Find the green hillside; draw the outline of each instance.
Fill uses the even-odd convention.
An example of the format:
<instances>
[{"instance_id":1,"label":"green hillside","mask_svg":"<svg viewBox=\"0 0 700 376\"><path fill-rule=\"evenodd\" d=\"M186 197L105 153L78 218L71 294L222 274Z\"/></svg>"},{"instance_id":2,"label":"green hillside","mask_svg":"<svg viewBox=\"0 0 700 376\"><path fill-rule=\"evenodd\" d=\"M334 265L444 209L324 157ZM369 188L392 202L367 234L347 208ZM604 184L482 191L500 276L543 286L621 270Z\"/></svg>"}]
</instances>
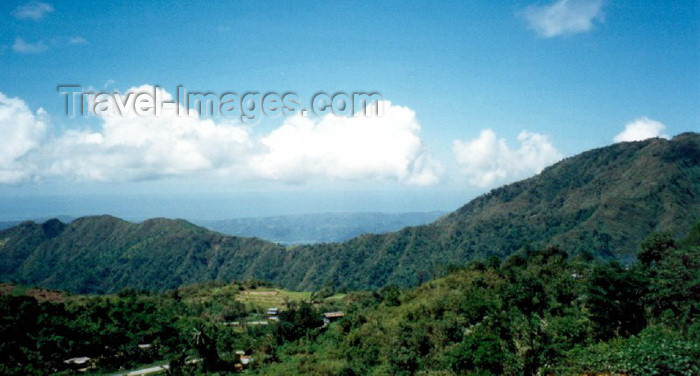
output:
<instances>
[{"instance_id":1,"label":"green hillside","mask_svg":"<svg viewBox=\"0 0 700 376\"><path fill-rule=\"evenodd\" d=\"M284 250L281 246L255 239L231 237L210 231L182 220L154 219L138 224L127 222L110 216L80 218L67 225L55 220L39 225L29 221L0 233L3 258L0 273L8 280L83 293L94 292L100 293L117 291L123 287L160 290L194 282L215 279L232 279L234 275L245 279L255 267L255 262L267 255L265 267L256 271L256 276L268 280L275 280L283 262Z\"/></svg>"},{"instance_id":2,"label":"green hillside","mask_svg":"<svg viewBox=\"0 0 700 376\"><path fill-rule=\"evenodd\" d=\"M125 287L162 290L184 284L213 279L225 280L255 278L271 281L287 289L312 290L328 285L351 289L379 288L388 284L411 286L443 274L450 265L460 265L474 258L505 257L526 246L534 248L557 245L571 254L584 252L603 258L617 258L625 262L632 260L637 246L650 231L668 231L678 238L700 217L700 134L685 133L670 140L659 139L617 144L583 153L555 164L535 177L496 189L474 200L433 224L413 227L382 235L362 235L345 242L287 248L265 241L221 235L181 220L153 219L136 225L110 216L80 218L67 225L55 220L40 225L28 222L0 232L0 279L79 292L113 292Z\"/></svg>"}]
</instances>

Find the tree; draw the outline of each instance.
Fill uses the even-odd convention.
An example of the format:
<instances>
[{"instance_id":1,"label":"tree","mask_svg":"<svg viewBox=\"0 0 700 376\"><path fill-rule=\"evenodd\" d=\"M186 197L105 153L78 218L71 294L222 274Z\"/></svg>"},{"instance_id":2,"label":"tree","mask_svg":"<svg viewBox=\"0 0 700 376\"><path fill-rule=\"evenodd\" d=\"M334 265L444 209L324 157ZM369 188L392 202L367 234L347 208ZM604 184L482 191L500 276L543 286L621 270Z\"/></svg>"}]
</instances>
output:
<instances>
[{"instance_id":1,"label":"tree","mask_svg":"<svg viewBox=\"0 0 700 376\"><path fill-rule=\"evenodd\" d=\"M660 233L656 232L649 235L642 243L640 252L638 254L638 259L644 266L648 267L653 263L657 263L667 254L670 249L676 249L676 244L670 233Z\"/></svg>"},{"instance_id":2,"label":"tree","mask_svg":"<svg viewBox=\"0 0 700 376\"><path fill-rule=\"evenodd\" d=\"M309 302L303 302L297 305L291 303L288 309L279 313L279 322L276 328L276 337L280 340L292 341L301 338L311 330L322 326L323 322L319 313Z\"/></svg>"},{"instance_id":3,"label":"tree","mask_svg":"<svg viewBox=\"0 0 700 376\"><path fill-rule=\"evenodd\" d=\"M629 336L637 333L646 326L643 298L645 291L646 282L636 270L625 270L617 262L612 262L607 265L595 267L588 282L586 304L591 315L591 319L596 327L597 337L601 339L608 339L618 335L623 336Z\"/></svg>"},{"instance_id":4,"label":"tree","mask_svg":"<svg viewBox=\"0 0 700 376\"><path fill-rule=\"evenodd\" d=\"M499 338L482 327L478 327L471 333L466 336L451 352L449 357L452 369L457 373L461 373L465 371L487 371L493 374L502 374L505 355Z\"/></svg>"}]
</instances>

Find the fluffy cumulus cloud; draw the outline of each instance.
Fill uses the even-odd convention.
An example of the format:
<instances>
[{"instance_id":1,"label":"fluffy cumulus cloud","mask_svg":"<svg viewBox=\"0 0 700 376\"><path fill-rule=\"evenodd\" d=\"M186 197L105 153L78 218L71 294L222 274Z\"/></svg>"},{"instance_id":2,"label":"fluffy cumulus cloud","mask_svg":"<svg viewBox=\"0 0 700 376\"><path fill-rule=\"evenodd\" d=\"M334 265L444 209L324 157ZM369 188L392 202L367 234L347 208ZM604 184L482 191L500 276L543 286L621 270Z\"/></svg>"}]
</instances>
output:
<instances>
[{"instance_id":1,"label":"fluffy cumulus cloud","mask_svg":"<svg viewBox=\"0 0 700 376\"><path fill-rule=\"evenodd\" d=\"M2 172L29 173L21 168L20 159L25 158L38 168L35 176L68 178L84 181L116 182L155 179L167 176L213 174L240 179L274 180L296 182L314 179L355 180L392 180L415 185L425 185L437 182L443 166L429 156L420 136L420 126L412 110L383 102L383 117L340 117L328 114L315 120L299 116L287 118L281 126L264 135L254 136L250 127L204 119L194 114L187 116L179 115L174 105L164 109L159 116L140 116L134 111L115 113L97 111L99 125L96 129L67 130L39 145L46 126L19 101L13 113L3 110L0 124L5 125L2 135L20 145L14 152L4 148L1 163ZM129 89L126 93L157 92L166 101L172 100L171 95L161 89L146 85ZM28 176L15 175L12 179L8 177L0 182L17 182ZM93 101L97 108L116 107L113 103L102 106Z\"/></svg>"},{"instance_id":2,"label":"fluffy cumulus cloud","mask_svg":"<svg viewBox=\"0 0 700 376\"><path fill-rule=\"evenodd\" d=\"M559 0L551 4L539 6L533 5L526 8L523 15L532 29L541 36L547 38L567 34L585 33L591 30L595 21L602 22L603 18L602 8L604 4L604 0Z\"/></svg>"},{"instance_id":3,"label":"fluffy cumulus cloud","mask_svg":"<svg viewBox=\"0 0 700 376\"><path fill-rule=\"evenodd\" d=\"M174 106L165 110L158 116L141 116L132 110L118 115L105 112L98 112L102 125L98 130L68 131L50 142L41 151L43 159L50 161L46 172L51 175L68 176L81 180L98 181L127 181L153 179L165 176L182 175L205 171L217 171L241 164L250 145L249 135L246 128L224 124L218 124L209 119L202 119L196 115L179 116ZM156 89L165 101L173 100L171 95L161 89L146 85L129 89L130 93L153 93Z\"/></svg>"},{"instance_id":4,"label":"fluffy cumulus cloud","mask_svg":"<svg viewBox=\"0 0 700 376\"><path fill-rule=\"evenodd\" d=\"M370 116L342 117L331 115L324 116L319 119L312 119L296 116L285 121L283 125L260 140L264 147L262 153L254 157L253 163L258 173L267 178L285 180L302 180L314 177L322 177L347 180L368 179L392 179L415 185L427 185L437 182L442 166L428 155L420 137L420 126L415 117L414 111L405 107L393 105L389 102L382 102L383 116Z\"/></svg>"},{"instance_id":5,"label":"fluffy cumulus cloud","mask_svg":"<svg viewBox=\"0 0 700 376\"><path fill-rule=\"evenodd\" d=\"M0 92L0 140L2 140L2 147L0 147L0 183L17 183L32 177L35 172L35 166L27 159L30 153L38 148L46 133L46 115L44 109L39 109L36 114L29 109L23 100L16 98L9 98Z\"/></svg>"},{"instance_id":6,"label":"fluffy cumulus cloud","mask_svg":"<svg viewBox=\"0 0 700 376\"><path fill-rule=\"evenodd\" d=\"M666 126L660 122L644 117L643 117L626 124L625 129L614 137L614 142L622 142L639 141L654 137L669 138L668 134L665 134Z\"/></svg>"},{"instance_id":7,"label":"fluffy cumulus cloud","mask_svg":"<svg viewBox=\"0 0 700 376\"><path fill-rule=\"evenodd\" d=\"M31 1L17 7L12 13L15 18L22 19L29 19L37 21L41 19L46 15L54 11L54 7L49 4L37 1Z\"/></svg>"},{"instance_id":8,"label":"fluffy cumulus cloud","mask_svg":"<svg viewBox=\"0 0 700 376\"><path fill-rule=\"evenodd\" d=\"M490 129L481 130L479 137L465 141L458 140L453 143L453 150L456 161L469 180L470 184L480 187L492 187L504 183L527 177L540 172L543 168L561 159L562 155L550 142L547 136L541 134L522 131L518 136L519 147L515 149L511 148L503 138L498 138L496 134Z\"/></svg>"}]
</instances>

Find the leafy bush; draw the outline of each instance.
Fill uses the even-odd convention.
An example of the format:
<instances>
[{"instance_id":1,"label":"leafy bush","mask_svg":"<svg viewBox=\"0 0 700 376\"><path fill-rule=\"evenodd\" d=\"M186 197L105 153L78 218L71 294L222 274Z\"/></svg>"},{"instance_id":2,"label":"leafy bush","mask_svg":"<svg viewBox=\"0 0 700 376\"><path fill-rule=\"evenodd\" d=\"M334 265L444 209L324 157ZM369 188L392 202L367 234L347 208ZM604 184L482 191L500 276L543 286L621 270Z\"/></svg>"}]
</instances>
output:
<instances>
[{"instance_id":1,"label":"leafy bush","mask_svg":"<svg viewBox=\"0 0 700 376\"><path fill-rule=\"evenodd\" d=\"M672 332L658 328L650 328L636 336L625 338L620 338L586 347L579 347L572 350L567 354L567 360L559 367L554 370L553 374L572 375L606 373L627 374L631 375L668 376L674 375L685 376L700 375L700 342L680 338Z\"/></svg>"}]
</instances>

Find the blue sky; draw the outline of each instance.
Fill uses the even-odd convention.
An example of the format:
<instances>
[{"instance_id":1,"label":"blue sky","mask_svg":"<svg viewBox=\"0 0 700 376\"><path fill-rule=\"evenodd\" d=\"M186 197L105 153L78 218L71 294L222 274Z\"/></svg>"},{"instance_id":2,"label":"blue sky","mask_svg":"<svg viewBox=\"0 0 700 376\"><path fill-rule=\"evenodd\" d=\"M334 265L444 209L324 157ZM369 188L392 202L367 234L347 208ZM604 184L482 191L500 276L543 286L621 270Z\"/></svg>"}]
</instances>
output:
<instances>
[{"instance_id":1,"label":"blue sky","mask_svg":"<svg viewBox=\"0 0 700 376\"><path fill-rule=\"evenodd\" d=\"M0 218L112 212L125 216L229 217L297 212L372 210L379 211L451 210L497 185L527 177L561 158L615 142L700 130L700 4L696 1L616 1L582 0L490 2L228 2L130 2L0 1L0 88L8 114L0 115L0 134L11 142L0 156L0 193L8 205ZM157 85L172 94L178 84L192 90L219 92L294 92L307 99L317 92L379 92L396 110L374 128L359 121L339 124L337 119L312 119L314 132L288 118L267 119L240 134L225 130L218 154L210 154L208 138L182 140L184 150L197 149L204 160L197 165L153 154L167 147L152 142L150 150L129 143L129 159L106 146L86 148L78 142L91 134L115 141L107 128L127 123L66 117L56 86L64 83L123 92L144 85ZM319 134L358 127L357 140L330 141ZM122 196L139 197L140 202L158 202L151 211L124 209L135 202L114 199ZM162 196L187 198L194 209L186 210ZM387 154L376 148L363 151L365 141L388 145ZM77 194L95 198L88 203L73 199ZM206 129L229 126L216 119ZM291 132L301 144L282 138ZM330 142L333 147L323 148L313 142ZM148 131L144 137L165 137ZM134 132L149 126L141 121ZM181 127L198 127L196 121ZM347 147L343 155L331 154Z\"/></svg>"}]
</instances>

